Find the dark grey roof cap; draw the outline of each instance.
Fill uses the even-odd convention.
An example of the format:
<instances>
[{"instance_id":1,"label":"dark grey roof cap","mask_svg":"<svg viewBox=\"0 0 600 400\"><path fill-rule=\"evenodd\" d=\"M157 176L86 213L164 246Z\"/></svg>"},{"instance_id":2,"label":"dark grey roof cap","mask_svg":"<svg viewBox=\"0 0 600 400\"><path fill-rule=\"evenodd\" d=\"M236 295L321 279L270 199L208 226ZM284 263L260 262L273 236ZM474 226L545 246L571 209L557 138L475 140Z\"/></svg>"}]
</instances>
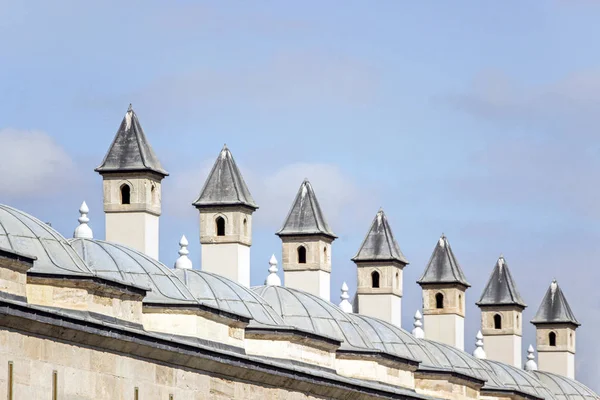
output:
<instances>
[{"instance_id":1,"label":"dark grey roof cap","mask_svg":"<svg viewBox=\"0 0 600 400\"><path fill-rule=\"evenodd\" d=\"M128 110L110 147L101 165L94 170L100 173L111 172L144 171L152 171L163 176L168 176L168 172L163 169L158 159L146 138L137 116L130 105Z\"/></svg>"},{"instance_id":2,"label":"dark grey roof cap","mask_svg":"<svg viewBox=\"0 0 600 400\"><path fill-rule=\"evenodd\" d=\"M433 252L425 271L417 283L422 284L457 283L467 287L470 287L455 257L446 236L442 234Z\"/></svg>"},{"instance_id":3,"label":"dark grey roof cap","mask_svg":"<svg viewBox=\"0 0 600 400\"><path fill-rule=\"evenodd\" d=\"M320 234L335 239L336 237L329 227L326 221L312 187L309 181L305 179L300 187L294 202L281 229L276 234L280 236L293 235L303 235Z\"/></svg>"},{"instance_id":4,"label":"dark grey roof cap","mask_svg":"<svg viewBox=\"0 0 600 400\"><path fill-rule=\"evenodd\" d=\"M229 149L225 145L221 151L204 185L198 198L193 204L196 207L208 206L231 205L241 205L249 207L255 210L258 208L241 174Z\"/></svg>"},{"instance_id":5,"label":"dark grey roof cap","mask_svg":"<svg viewBox=\"0 0 600 400\"><path fill-rule=\"evenodd\" d=\"M381 208L372 222L370 229L365 238L357 254L351 259L354 261L390 261L394 260L405 264L409 264L401 251L399 246L394 237L386 216Z\"/></svg>"},{"instance_id":6,"label":"dark grey roof cap","mask_svg":"<svg viewBox=\"0 0 600 400\"><path fill-rule=\"evenodd\" d=\"M518 291L507 264L503 256L500 256L497 262L479 301L475 304L482 306L505 305L516 305L525 308L526 306Z\"/></svg>"},{"instance_id":7,"label":"dark grey roof cap","mask_svg":"<svg viewBox=\"0 0 600 400\"><path fill-rule=\"evenodd\" d=\"M562 291L555 280L553 280L543 299L539 308L535 316L531 322L535 325L537 324L552 323L569 323L580 327L580 324L575 317Z\"/></svg>"}]
</instances>

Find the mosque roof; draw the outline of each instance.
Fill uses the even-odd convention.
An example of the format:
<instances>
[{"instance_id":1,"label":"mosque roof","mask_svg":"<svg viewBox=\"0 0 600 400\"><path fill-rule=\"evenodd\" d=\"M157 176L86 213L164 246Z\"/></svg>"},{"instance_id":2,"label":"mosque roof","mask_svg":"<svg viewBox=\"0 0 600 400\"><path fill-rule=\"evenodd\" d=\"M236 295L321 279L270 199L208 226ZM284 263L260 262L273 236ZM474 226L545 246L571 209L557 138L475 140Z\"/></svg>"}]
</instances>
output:
<instances>
[{"instance_id":1,"label":"mosque roof","mask_svg":"<svg viewBox=\"0 0 600 400\"><path fill-rule=\"evenodd\" d=\"M95 169L98 173L117 172L151 171L163 176L167 176L168 172L163 168L146 137L136 114L130 105L124 117L112 143L101 165Z\"/></svg>"},{"instance_id":2,"label":"mosque roof","mask_svg":"<svg viewBox=\"0 0 600 400\"><path fill-rule=\"evenodd\" d=\"M457 260L445 235L442 235L438 241L427 266L423 274L417 282L421 285L426 284L453 283L457 283L469 288L470 286Z\"/></svg>"},{"instance_id":3,"label":"mosque roof","mask_svg":"<svg viewBox=\"0 0 600 400\"><path fill-rule=\"evenodd\" d=\"M399 246L394 237L386 216L382 208L377 213L365 238L359 250L352 260L355 261L397 261L404 264L408 264L407 260L401 251Z\"/></svg>"},{"instance_id":4,"label":"mosque roof","mask_svg":"<svg viewBox=\"0 0 600 400\"><path fill-rule=\"evenodd\" d=\"M174 274L184 283L199 302L236 314L247 315L252 318L251 325L258 324L263 325L274 326L285 325L281 316L261 297L252 290L219 275L198 270L188 269L174 269Z\"/></svg>"},{"instance_id":5,"label":"mosque roof","mask_svg":"<svg viewBox=\"0 0 600 400\"><path fill-rule=\"evenodd\" d=\"M246 206L254 210L258 208L241 174L229 149L225 145L221 151L211 170L198 198L193 204L195 207L212 206L237 205Z\"/></svg>"},{"instance_id":6,"label":"mosque roof","mask_svg":"<svg viewBox=\"0 0 600 400\"><path fill-rule=\"evenodd\" d=\"M367 335L349 315L333 304L317 296L302 291L281 286L259 286L252 289L266 300L288 325L326 337L332 338L342 342L341 349L352 350L378 350L371 342Z\"/></svg>"},{"instance_id":7,"label":"mosque roof","mask_svg":"<svg viewBox=\"0 0 600 400\"><path fill-rule=\"evenodd\" d=\"M483 390L500 391L513 390L533 396L542 399L553 399L552 394L541 381L537 379L536 376L522 369L496 361L486 359L478 361L488 368L490 372L495 376L495 382L486 382Z\"/></svg>"},{"instance_id":8,"label":"mosque roof","mask_svg":"<svg viewBox=\"0 0 600 400\"><path fill-rule=\"evenodd\" d=\"M534 371L529 373L535 375L546 389L549 392L553 395L556 400L596 400L600 398L596 393L583 384L579 382L560 375L542 371Z\"/></svg>"},{"instance_id":9,"label":"mosque roof","mask_svg":"<svg viewBox=\"0 0 600 400\"><path fill-rule=\"evenodd\" d=\"M327 223L311 184L306 178L301 185L284 223L282 227L277 233L278 236L301 235L323 235L335 239L336 237Z\"/></svg>"},{"instance_id":10,"label":"mosque roof","mask_svg":"<svg viewBox=\"0 0 600 400\"><path fill-rule=\"evenodd\" d=\"M138 251L123 245L94 239L75 238L69 240L72 247L95 273L101 276L151 288L143 300L145 304L151 303L166 304L197 304L197 300L190 291L170 269L158 261Z\"/></svg>"},{"instance_id":11,"label":"mosque roof","mask_svg":"<svg viewBox=\"0 0 600 400\"><path fill-rule=\"evenodd\" d=\"M575 317L561 289L556 280L553 280L544 297L536 314L531 322L534 324L555 323L569 323L579 327L580 324Z\"/></svg>"},{"instance_id":12,"label":"mosque roof","mask_svg":"<svg viewBox=\"0 0 600 400\"><path fill-rule=\"evenodd\" d=\"M516 284L513 279L508 266L503 256L500 256L494 268L486 286L477 304L481 306L506 305L516 305L522 307L526 307L525 303L518 292Z\"/></svg>"},{"instance_id":13,"label":"mosque roof","mask_svg":"<svg viewBox=\"0 0 600 400\"><path fill-rule=\"evenodd\" d=\"M49 225L26 213L6 205L0 205L0 247L14 252L36 258L30 272L46 274L78 276L93 276L93 273L64 237Z\"/></svg>"}]
</instances>

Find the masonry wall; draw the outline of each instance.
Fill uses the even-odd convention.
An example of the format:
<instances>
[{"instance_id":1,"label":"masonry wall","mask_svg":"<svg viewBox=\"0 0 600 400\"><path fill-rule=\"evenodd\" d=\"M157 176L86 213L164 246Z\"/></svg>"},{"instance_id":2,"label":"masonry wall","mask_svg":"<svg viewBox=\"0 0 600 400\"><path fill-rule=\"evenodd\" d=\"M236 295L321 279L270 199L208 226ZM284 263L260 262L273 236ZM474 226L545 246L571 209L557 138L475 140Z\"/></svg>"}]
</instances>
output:
<instances>
[{"instance_id":1,"label":"masonry wall","mask_svg":"<svg viewBox=\"0 0 600 400\"><path fill-rule=\"evenodd\" d=\"M134 399L134 391L137 386L139 391L138 400L169 400L171 394L173 400L240 399L306 400L320 398L278 388L258 385L240 381L235 381L189 369L175 368L146 360L90 348L82 347L4 329L0 329L0 397L7 398L8 382L8 364L12 361L13 377L13 399L52 399L53 383L53 372L56 371L57 399L100 400Z\"/></svg>"}]
</instances>

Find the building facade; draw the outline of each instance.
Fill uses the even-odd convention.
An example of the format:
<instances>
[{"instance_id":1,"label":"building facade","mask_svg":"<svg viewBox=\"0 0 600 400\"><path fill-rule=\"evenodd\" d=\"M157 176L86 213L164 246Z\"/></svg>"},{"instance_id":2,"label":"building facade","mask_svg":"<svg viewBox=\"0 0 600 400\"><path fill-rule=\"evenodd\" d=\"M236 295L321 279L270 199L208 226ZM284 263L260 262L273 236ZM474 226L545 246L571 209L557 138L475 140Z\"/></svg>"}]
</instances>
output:
<instances>
[{"instance_id":1,"label":"building facade","mask_svg":"<svg viewBox=\"0 0 600 400\"><path fill-rule=\"evenodd\" d=\"M202 263L193 266L184 236L179 243L179 255L172 268L158 261L161 182L168 177L148 141L136 114L129 108L102 164L96 169L103 178L106 240L94 237L87 205L83 202L73 236L68 239L32 215L7 205L0 205L0 396L9 400L36 399L79 399L187 400L220 399L327 399L564 400L594 400L600 397L575 379L575 331L579 326L559 285L553 280L533 322L537 330L537 360L532 346L524 367L520 359L523 303L503 256L499 259L478 303L482 312L482 331L473 356L463 350L466 291L470 286L446 237L442 234L418 283L422 287L424 320L418 311L412 333L400 327L403 289L402 270L408 265L382 209L378 212L355 258L358 287L352 304L344 284L340 307L330 301L331 254L335 238L308 179L303 182L281 230L283 283L278 275L277 257L271 257L264 286L250 287L250 267L250 249L252 242L252 216L257 207L228 147L224 147L193 206L198 210Z\"/></svg>"}]
</instances>

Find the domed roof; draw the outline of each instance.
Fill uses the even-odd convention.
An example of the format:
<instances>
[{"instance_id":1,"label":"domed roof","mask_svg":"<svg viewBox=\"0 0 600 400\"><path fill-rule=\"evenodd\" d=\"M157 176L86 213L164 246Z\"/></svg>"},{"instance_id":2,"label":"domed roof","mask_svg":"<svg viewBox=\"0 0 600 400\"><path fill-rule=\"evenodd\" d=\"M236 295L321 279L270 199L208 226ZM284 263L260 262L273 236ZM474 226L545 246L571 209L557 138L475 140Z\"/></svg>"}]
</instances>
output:
<instances>
[{"instance_id":1,"label":"domed roof","mask_svg":"<svg viewBox=\"0 0 600 400\"><path fill-rule=\"evenodd\" d=\"M77 275L84 276L93 274L82 259L73 249L64 237L47 224L24 212L5 205L0 205L0 247L37 258L30 272L34 272L46 274L71 275Z\"/></svg>"},{"instance_id":2,"label":"domed roof","mask_svg":"<svg viewBox=\"0 0 600 400\"><path fill-rule=\"evenodd\" d=\"M501 383L489 369L477 359L469 354L452 346L442 343L424 339L417 339L423 346L435 359L436 364L429 364L429 360L423 360L422 367L435 370L438 364L445 368L486 382L486 383L495 387L501 387Z\"/></svg>"},{"instance_id":3,"label":"domed roof","mask_svg":"<svg viewBox=\"0 0 600 400\"><path fill-rule=\"evenodd\" d=\"M494 382L487 382L484 388L489 389L511 389L530 394L536 397L549 400L553 398L552 394L545 386L545 385L532 374L519 368L493 360L479 360L480 363L488 367L490 371L496 378L499 382L501 386L495 386Z\"/></svg>"},{"instance_id":4,"label":"domed roof","mask_svg":"<svg viewBox=\"0 0 600 400\"><path fill-rule=\"evenodd\" d=\"M437 367L443 367L435 358L413 335L390 323L379 319L358 314L347 314L367 335L371 343L380 350L406 358L411 359Z\"/></svg>"},{"instance_id":5,"label":"domed roof","mask_svg":"<svg viewBox=\"0 0 600 400\"><path fill-rule=\"evenodd\" d=\"M264 298L283 319L288 325L323 336L332 338L342 341L341 348L351 350L378 350L369 340L367 336L349 315L331 303L314 295L302 291L280 286L260 286L252 289L259 295Z\"/></svg>"},{"instance_id":6,"label":"domed roof","mask_svg":"<svg viewBox=\"0 0 600 400\"><path fill-rule=\"evenodd\" d=\"M219 309L229 311L236 314L247 315L252 318L251 324L274 325L285 325L281 316L263 299L257 294L251 290L233 281L218 275L198 270L186 269L174 269L174 274L184 283L199 302Z\"/></svg>"},{"instance_id":7,"label":"domed roof","mask_svg":"<svg viewBox=\"0 0 600 400\"><path fill-rule=\"evenodd\" d=\"M600 399L600 396L581 383L563 376L547 372L539 371L535 371L531 373L534 374L554 397L558 400L593 400Z\"/></svg>"},{"instance_id":8,"label":"domed roof","mask_svg":"<svg viewBox=\"0 0 600 400\"><path fill-rule=\"evenodd\" d=\"M146 303L176 304L193 303L198 303L191 292L173 273L170 269L158 261L142 253L125 246L100 240L78 238L69 240L73 248L96 274L103 277L149 288L151 289L142 302Z\"/></svg>"}]
</instances>

